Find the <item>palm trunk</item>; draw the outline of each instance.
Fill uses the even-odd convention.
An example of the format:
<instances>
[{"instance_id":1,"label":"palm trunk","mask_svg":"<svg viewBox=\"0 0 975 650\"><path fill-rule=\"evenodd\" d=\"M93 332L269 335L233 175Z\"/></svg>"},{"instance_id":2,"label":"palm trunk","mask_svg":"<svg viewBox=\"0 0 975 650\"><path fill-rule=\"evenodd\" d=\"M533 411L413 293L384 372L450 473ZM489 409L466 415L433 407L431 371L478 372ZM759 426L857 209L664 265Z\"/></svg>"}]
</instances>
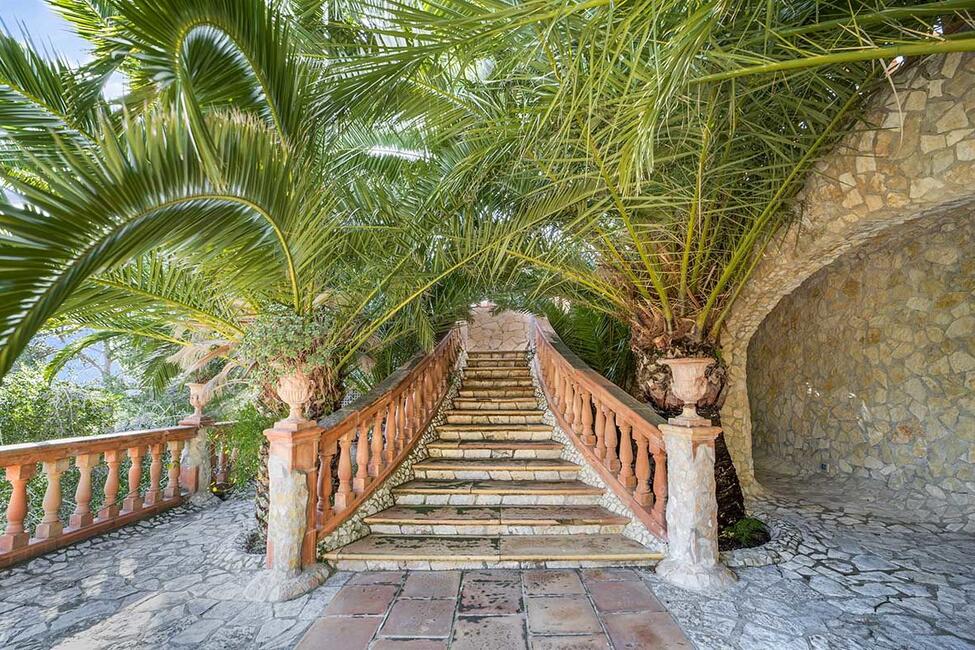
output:
<instances>
[{"instance_id":1,"label":"palm trunk","mask_svg":"<svg viewBox=\"0 0 975 650\"><path fill-rule=\"evenodd\" d=\"M675 416L680 412L682 403L670 390L671 374L667 367L659 363L657 359L687 356L711 356L717 358L713 347L706 344L683 342L674 342L664 349L633 347L636 370L636 386L640 398L648 403L660 414L665 417ZM719 532L746 516L740 483L722 432L715 441L715 474ZM704 417L710 418L715 425L720 425L719 412L726 396L727 370L719 360L718 366L712 368L708 376L709 385L705 397L699 402L698 411Z\"/></svg>"}]
</instances>

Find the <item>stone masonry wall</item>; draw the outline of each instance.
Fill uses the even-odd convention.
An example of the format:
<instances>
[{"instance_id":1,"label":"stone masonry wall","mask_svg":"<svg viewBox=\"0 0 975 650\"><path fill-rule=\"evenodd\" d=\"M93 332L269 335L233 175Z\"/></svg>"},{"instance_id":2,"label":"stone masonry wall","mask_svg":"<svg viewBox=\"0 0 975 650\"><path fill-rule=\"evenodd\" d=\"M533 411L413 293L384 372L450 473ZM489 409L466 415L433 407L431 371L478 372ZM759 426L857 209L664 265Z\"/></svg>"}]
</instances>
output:
<instances>
[{"instance_id":1,"label":"stone masonry wall","mask_svg":"<svg viewBox=\"0 0 975 650\"><path fill-rule=\"evenodd\" d=\"M524 350L528 347L530 315L513 311L493 312L495 305L489 302L483 302L472 309L467 332L466 350L471 351L501 351Z\"/></svg>"},{"instance_id":2,"label":"stone masonry wall","mask_svg":"<svg viewBox=\"0 0 975 650\"><path fill-rule=\"evenodd\" d=\"M913 221L936 221L947 214L975 205L975 54L954 54L924 59L894 74L890 87L874 97L863 122L818 163L795 203L798 219L769 246L747 286L735 302L722 335L722 351L729 368L728 398L721 414L726 440L746 492L756 489L752 458L752 425L747 373L747 352L752 335L779 302L820 269L888 229Z\"/></svg>"},{"instance_id":3,"label":"stone masonry wall","mask_svg":"<svg viewBox=\"0 0 975 650\"><path fill-rule=\"evenodd\" d=\"M748 374L754 456L757 467L799 474L819 472L823 462L831 473L851 474L884 482L889 487L910 495L903 507L922 508L937 519L975 512L975 213L964 210L945 218L895 228L816 273L777 305L761 325L748 348Z\"/></svg>"}]
</instances>

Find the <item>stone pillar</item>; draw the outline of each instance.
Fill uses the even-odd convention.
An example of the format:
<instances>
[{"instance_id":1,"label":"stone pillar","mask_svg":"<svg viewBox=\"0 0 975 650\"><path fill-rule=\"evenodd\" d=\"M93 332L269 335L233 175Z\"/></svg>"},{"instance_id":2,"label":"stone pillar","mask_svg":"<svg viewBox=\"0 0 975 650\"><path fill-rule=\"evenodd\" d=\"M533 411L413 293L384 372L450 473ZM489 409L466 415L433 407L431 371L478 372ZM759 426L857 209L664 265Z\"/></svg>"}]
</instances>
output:
<instances>
[{"instance_id":1,"label":"stone pillar","mask_svg":"<svg viewBox=\"0 0 975 650\"><path fill-rule=\"evenodd\" d=\"M261 601L283 601L297 597L319 586L328 575L328 567L316 563L317 530L315 525L318 443L323 429L303 416L303 407L310 397L311 385L307 378L299 374L284 377L279 384L278 394L290 406L290 416L264 432L270 443L268 466L269 484L269 501L266 570L254 577L247 590L251 599Z\"/></svg>"},{"instance_id":2,"label":"stone pillar","mask_svg":"<svg viewBox=\"0 0 975 650\"><path fill-rule=\"evenodd\" d=\"M180 425L197 427L197 433L192 439L188 440L183 448L180 460L180 486L188 490L190 502L196 505L205 505L213 502L216 498L210 490L210 486L212 475L211 460L209 448L209 434L215 423L213 419L203 413L203 409L212 396L206 384L188 382L187 386L190 390L190 401L194 409L194 413L180 421Z\"/></svg>"},{"instance_id":3,"label":"stone pillar","mask_svg":"<svg viewBox=\"0 0 975 650\"><path fill-rule=\"evenodd\" d=\"M717 534L717 502L715 496L714 462L715 456L714 441L721 430L697 414L695 404L704 394L706 368L714 361L709 359L673 359L662 361L672 368L674 394L685 402L683 413L660 426L665 442L667 458L668 498L666 509L668 544L667 556L656 569L658 575L677 586L696 591L711 591L725 588L736 580L732 572L720 563Z\"/></svg>"}]
</instances>

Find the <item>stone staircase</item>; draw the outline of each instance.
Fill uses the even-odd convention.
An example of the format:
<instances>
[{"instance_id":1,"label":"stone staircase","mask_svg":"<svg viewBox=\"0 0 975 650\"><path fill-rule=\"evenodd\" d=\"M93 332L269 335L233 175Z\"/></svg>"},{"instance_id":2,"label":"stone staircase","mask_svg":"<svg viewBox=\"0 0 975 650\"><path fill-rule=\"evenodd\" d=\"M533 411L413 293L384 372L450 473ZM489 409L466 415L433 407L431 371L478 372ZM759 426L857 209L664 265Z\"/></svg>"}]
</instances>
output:
<instances>
[{"instance_id":1,"label":"stone staircase","mask_svg":"<svg viewBox=\"0 0 975 650\"><path fill-rule=\"evenodd\" d=\"M578 480L580 466L563 459L563 444L553 439L552 427L543 421L544 411L539 408L524 351L510 352L470 352L462 385L444 424L438 426L438 439L428 445L428 458L413 464L415 478L392 489L396 505L364 519L372 534L324 556L340 569L410 569L568 567L654 564L662 555L620 534L628 520L599 505L603 490Z\"/></svg>"}]
</instances>

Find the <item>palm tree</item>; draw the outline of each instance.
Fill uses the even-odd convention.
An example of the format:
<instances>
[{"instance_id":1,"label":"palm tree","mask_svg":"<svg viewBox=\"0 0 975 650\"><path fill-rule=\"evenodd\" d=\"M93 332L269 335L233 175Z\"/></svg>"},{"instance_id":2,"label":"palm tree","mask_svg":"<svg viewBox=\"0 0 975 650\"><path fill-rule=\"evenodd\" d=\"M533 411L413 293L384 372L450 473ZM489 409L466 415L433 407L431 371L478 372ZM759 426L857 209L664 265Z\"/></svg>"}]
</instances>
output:
<instances>
[{"instance_id":1,"label":"palm tree","mask_svg":"<svg viewBox=\"0 0 975 650\"><path fill-rule=\"evenodd\" d=\"M726 316L774 233L802 208L791 201L819 155L856 124L860 103L909 56L975 49L975 37L965 30L970 2L901 2L841 3L811 0L728 2L724 0L643 0L631 4L596 0L574 3L540 0L513 3L448 0L436 4L368 2L349 3L342 18L356 38L343 45L348 60L330 71L336 80L331 109L382 120L393 114L432 141L451 143L458 155L446 169L430 202L493 201L483 209L516 220L535 220L542 211L552 216L531 235L507 241L505 251L539 282L527 299L549 296L610 316L629 326L638 392L662 413L672 413L680 404L669 390L670 372L657 361L662 357L720 354L720 339ZM718 440L719 521L725 526L743 515L741 491L722 437ZM712 370L703 409L716 419L724 397L726 374L721 363Z\"/></svg>"}]
</instances>

